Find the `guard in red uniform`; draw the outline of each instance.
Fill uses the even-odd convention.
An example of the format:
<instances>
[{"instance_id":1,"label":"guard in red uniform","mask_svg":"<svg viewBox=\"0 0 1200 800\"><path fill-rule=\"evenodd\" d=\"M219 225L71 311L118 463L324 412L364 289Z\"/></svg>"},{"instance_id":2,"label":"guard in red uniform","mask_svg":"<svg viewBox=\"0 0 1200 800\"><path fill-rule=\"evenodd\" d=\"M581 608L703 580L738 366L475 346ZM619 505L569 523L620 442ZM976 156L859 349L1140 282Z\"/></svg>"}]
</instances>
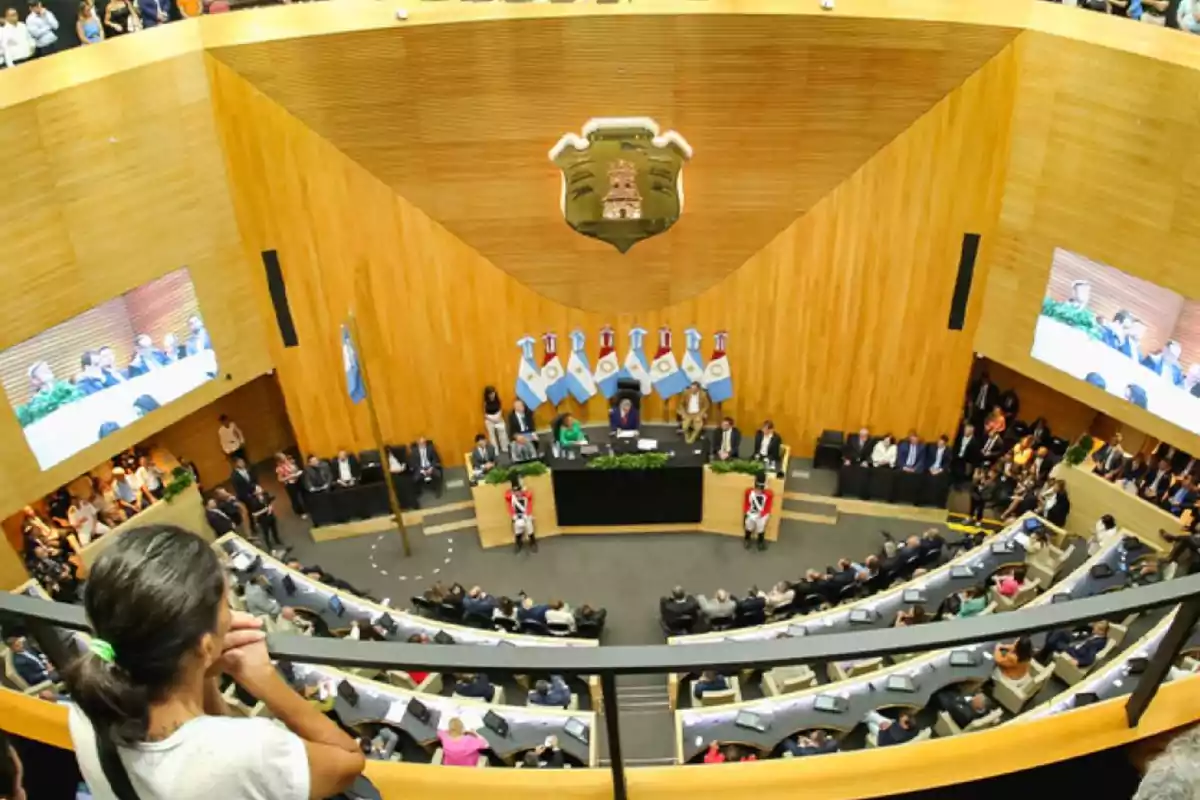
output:
<instances>
[{"instance_id":1,"label":"guard in red uniform","mask_svg":"<svg viewBox=\"0 0 1200 800\"><path fill-rule=\"evenodd\" d=\"M505 497L512 521L516 552L521 552L525 537L528 536L529 547L531 552L537 552L538 547L534 532L534 520L532 512L533 500L532 492L522 488L519 475L514 473L511 478L511 488L506 492Z\"/></svg>"},{"instance_id":2,"label":"guard in red uniform","mask_svg":"<svg viewBox=\"0 0 1200 800\"><path fill-rule=\"evenodd\" d=\"M765 538L765 532L772 508L773 492L766 487L766 475L759 475L756 479L754 487L747 489L745 493L744 508L745 519L744 528L745 533L744 547L750 550L753 535L757 535L757 547L761 551L766 549Z\"/></svg>"}]
</instances>

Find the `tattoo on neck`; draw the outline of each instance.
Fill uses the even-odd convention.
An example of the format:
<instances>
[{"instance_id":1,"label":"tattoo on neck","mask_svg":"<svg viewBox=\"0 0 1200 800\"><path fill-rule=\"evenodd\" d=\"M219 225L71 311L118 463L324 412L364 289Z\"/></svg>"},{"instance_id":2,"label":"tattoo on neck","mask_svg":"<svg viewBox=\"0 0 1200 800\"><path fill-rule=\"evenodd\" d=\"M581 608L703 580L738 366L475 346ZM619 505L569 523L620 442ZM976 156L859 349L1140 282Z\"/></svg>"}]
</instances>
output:
<instances>
[{"instance_id":1,"label":"tattoo on neck","mask_svg":"<svg viewBox=\"0 0 1200 800\"><path fill-rule=\"evenodd\" d=\"M151 742L164 740L169 737L182 726L183 721L171 721L160 728L147 732L146 741Z\"/></svg>"}]
</instances>

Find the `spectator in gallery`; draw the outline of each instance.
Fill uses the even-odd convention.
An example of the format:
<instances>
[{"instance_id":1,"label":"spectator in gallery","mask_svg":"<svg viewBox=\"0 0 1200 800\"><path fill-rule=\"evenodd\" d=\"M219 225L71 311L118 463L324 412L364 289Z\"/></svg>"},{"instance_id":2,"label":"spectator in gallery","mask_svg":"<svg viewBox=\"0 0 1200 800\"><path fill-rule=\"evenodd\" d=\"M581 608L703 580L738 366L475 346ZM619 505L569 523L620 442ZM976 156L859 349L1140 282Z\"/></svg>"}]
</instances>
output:
<instances>
[{"instance_id":1,"label":"spectator in gallery","mask_svg":"<svg viewBox=\"0 0 1200 800\"><path fill-rule=\"evenodd\" d=\"M307 466L304 471L303 481L306 491L313 493L323 492L329 489L333 481L332 472L328 464L315 455L310 455Z\"/></svg>"},{"instance_id":2,"label":"spectator in gallery","mask_svg":"<svg viewBox=\"0 0 1200 800\"><path fill-rule=\"evenodd\" d=\"M246 501L246 506L251 515L252 525L259 530L268 549L274 549L283 547L279 536L277 518L273 507L274 496L264 490L261 485L256 485L253 492Z\"/></svg>"},{"instance_id":3,"label":"spectator in gallery","mask_svg":"<svg viewBox=\"0 0 1200 800\"><path fill-rule=\"evenodd\" d=\"M237 424L230 419L226 414L220 414L219 421L218 437L222 450L230 460L243 459L247 458L245 447L246 441L244 436Z\"/></svg>"},{"instance_id":4,"label":"spectator in gallery","mask_svg":"<svg viewBox=\"0 0 1200 800\"><path fill-rule=\"evenodd\" d=\"M1094 465L1093 472L1111 480L1113 474L1118 472L1124 463L1125 455L1122 445L1123 439L1122 434L1118 432L1113 435L1109 441L1097 450L1092 456Z\"/></svg>"},{"instance_id":5,"label":"spectator in gallery","mask_svg":"<svg viewBox=\"0 0 1200 800\"><path fill-rule=\"evenodd\" d=\"M699 382L694 381L681 396L678 407L682 425L682 430L686 442L693 444L702 433L704 424L710 407L710 401L708 395L701 386Z\"/></svg>"},{"instance_id":6,"label":"spectator in gallery","mask_svg":"<svg viewBox=\"0 0 1200 800\"><path fill-rule=\"evenodd\" d=\"M140 17L132 0L110 0L105 8L104 23L106 32L110 38L141 30L142 26Z\"/></svg>"},{"instance_id":7,"label":"spectator in gallery","mask_svg":"<svg viewBox=\"0 0 1200 800\"><path fill-rule=\"evenodd\" d=\"M335 482L338 486L347 487L357 484L361 474L360 466L357 458L344 449L340 450L336 459L332 464L333 476Z\"/></svg>"},{"instance_id":8,"label":"spectator in gallery","mask_svg":"<svg viewBox=\"0 0 1200 800\"><path fill-rule=\"evenodd\" d=\"M970 402L970 421L976 425L982 424L987 414L998 404L999 390L995 383L990 379L989 371L984 367L977 378L973 381L968 390L968 398Z\"/></svg>"},{"instance_id":9,"label":"spectator in gallery","mask_svg":"<svg viewBox=\"0 0 1200 800\"><path fill-rule=\"evenodd\" d=\"M926 448L915 430L910 430L906 440L898 445L897 452L897 459L896 464L902 471L910 473L921 473L925 471L925 454Z\"/></svg>"},{"instance_id":10,"label":"spectator in gallery","mask_svg":"<svg viewBox=\"0 0 1200 800\"><path fill-rule=\"evenodd\" d=\"M560 446L565 446L586 444L587 440L580 423L572 414L568 413L563 416L560 426L558 437Z\"/></svg>"},{"instance_id":11,"label":"spectator in gallery","mask_svg":"<svg viewBox=\"0 0 1200 800\"><path fill-rule=\"evenodd\" d=\"M976 435L975 426L968 422L964 424L962 431L954 445L954 456L952 464L956 482L965 481L979 463L981 459L982 440Z\"/></svg>"},{"instance_id":12,"label":"spectator in gallery","mask_svg":"<svg viewBox=\"0 0 1200 800\"><path fill-rule=\"evenodd\" d=\"M989 434L980 451L980 458L984 464L990 464L1000 458L1004 451L1005 445L1003 437L1001 433L996 432Z\"/></svg>"},{"instance_id":13,"label":"spectator in gallery","mask_svg":"<svg viewBox=\"0 0 1200 800\"><path fill-rule=\"evenodd\" d=\"M538 439L535 429L535 424L533 414L522 400L518 398L513 401L512 409L508 416L508 432L510 439L515 441L518 435L522 435L536 446Z\"/></svg>"},{"instance_id":14,"label":"spectator in gallery","mask_svg":"<svg viewBox=\"0 0 1200 800\"><path fill-rule=\"evenodd\" d=\"M1160 504L1168 490L1173 479L1170 462L1165 458L1160 458L1153 469L1147 470L1138 486L1138 492L1145 499L1156 504Z\"/></svg>"},{"instance_id":15,"label":"spectator in gallery","mask_svg":"<svg viewBox=\"0 0 1200 800\"><path fill-rule=\"evenodd\" d=\"M478 479L490 472L496 465L498 458L496 446L488 441L482 433L475 436L475 446L471 453L471 466L474 479Z\"/></svg>"},{"instance_id":16,"label":"spectator in gallery","mask_svg":"<svg viewBox=\"0 0 1200 800\"><path fill-rule=\"evenodd\" d=\"M138 0L138 5L143 27L148 28L167 23L170 18L170 0Z\"/></svg>"},{"instance_id":17,"label":"spectator in gallery","mask_svg":"<svg viewBox=\"0 0 1200 800\"><path fill-rule=\"evenodd\" d=\"M871 459L871 465L878 468L883 467L891 468L895 467L897 459L897 448L893 435L887 434L877 442L872 450Z\"/></svg>"},{"instance_id":18,"label":"spectator in gallery","mask_svg":"<svg viewBox=\"0 0 1200 800\"><path fill-rule=\"evenodd\" d=\"M639 411L633 407L632 401L628 398L621 398L616 406L609 411L609 427L615 433L619 431L637 431L640 427Z\"/></svg>"},{"instance_id":19,"label":"spectator in gallery","mask_svg":"<svg viewBox=\"0 0 1200 800\"><path fill-rule=\"evenodd\" d=\"M302 518L306 518L303 502L303 493L301 489L301 481L303 473L294 460L289 454L278 451L275 455L275 468L277 480L283 485L288 495L293 513Z\"/></svg>"},{"instance_id":20,"label":"spectator in gallery","mask_svg":"<svg viewBox=\"0 0 1200 800\"><path fill-rule=\"evenodd\" d=\"M494 450L500 451L508 449L508 432L503 413L502 404L497 390L492 386L487 386L483 393L483 406L486 437Z\"/></svg>"},{"instance_id":21,"label":"spectator in gallery","mask_svg":"<svg viewBox=\"0 0 1200 800\"><path fill-rule=\"evenodd\" d=\"M15 8L8 8L5 13L4 23L0 28L0 45L3 51L3 58L5 66L10 68L26 61L34 57L36 50L36 43L25 22L21 21L18 12Z\"/></svg>"},{"instance_id":22,"label":"spectator in gallery","mask_svg":"<svg viewBox=\"0 0 1200 800\"><path fill-rule=\"evenodd\" d=\"M735 427L733 418L727 416L723 418L718 429L713 432L711 450L717 460L723 460L737 459L742 438L739 430Z\"/></svg>"},{"instance_id":23,"label":"spectator in gallery","mask_svg":"<svg viewBox=\"0 0 1200 800\"><path fill-rule=\"evenodd\" d=\"M999 406L995 406L989 413L984 424L985 433L990 436L998 434L1002 435L1005 431L1007 426L1007 420L1003 412Z\"/></svg>"},{"instance_id":24,"label":"spectator in gallery","mask_svg":"<svg viewBox=\"0 0 1200 800\"><path fill-rule=\"evenodd\" d=\"M138 460L138 468L135 474L136 482L152 497L151 501L161 499L164 491L163 480L165 476L163 471L148 456L140 456Z\"/></svg>"},{"instance_id":25,"label":"spectator in gallery","mask_svg":"<svg viewBox=\"0 0 1200 800\"><path fill-rule=\"evenodd\" d=\"M1168 340L1163 346L1153 353L1146 355L1142 360L1142 365L1159 375L1167 378L1176 386L1182 385L1184 381L1184 373L1180 363L1182 352L1181 344L1174 340Z\"/></svg>"},{"instance_id":26,"label":"spectator in gallery","mask_svg":"<svg viewBox=\"0 0 1200 800\"><path fill-rule=\"evenodd\" d=\"M124 468L117 467L112 470L113 480L112 487L117 503L126 516L132 516L141 511L144 506L143 499L140 492L136 489L127 477Z\"/></svg>"},{"instance_id":27,"label":"spectator in gallery","mask_svg":"<svg viewBox=\"0 0 1200 800\"><path fill-rule=\"evenodd\" d=\"M76 31L81 45L87 45L99 43L105 39L100 21L95 12L93 4L88 0L82 0L79 5L76 26Z\"/></svg>"},{"instance_id":28,"label":"spectator in gallery","mask_svg":"<svg viewBox=\"0 0 1200 800\"><path fill-rule=\"evenodd\" d=\"M190 334L186 346L186 351L188 355L194 355L206 350L212 350L211 340L202 320L198 315L192 315L188 320Z\"/></svg>"},{"instance_id":29,"label":"spectator in gallery","mask_svg":"<svg viewBox=\"0 0 1200 800\"><path fill-rule=\"evenodd\" d=\"M43 57L56 52L59 48L59 40L56 32L59 26L58 20L52 12L45 8L41 0L28 0L29 12L26 18L26 26L34 40L36 51L36 57Z\"/></svg>"},{"instance_id":30,"label":"spectator in gallery","mask_svg":"<svg viewBox=\"0 0 1200 800\"><path fill-rule=\"evenodd\" d=\"M1191 474L1185 474L1181 480L1164 495L1161 505L1164 509L1176 516L1181 516L1184 511L1195 505L1198 496L1195 481Z\"/></svg>"},{"instance_id":31,"label":"spectator in gallery","mask_svg":"<svg viewBox=\"0 0 1200 800\"><path fill-rule=\"evenodd\" d=\"M131 378L139 376L161 368L169 363L166 354L154 347L152 339L148 334L143 333L136 336L135 341L135 352L127 371Z\"/></svg>"}]
</instances>

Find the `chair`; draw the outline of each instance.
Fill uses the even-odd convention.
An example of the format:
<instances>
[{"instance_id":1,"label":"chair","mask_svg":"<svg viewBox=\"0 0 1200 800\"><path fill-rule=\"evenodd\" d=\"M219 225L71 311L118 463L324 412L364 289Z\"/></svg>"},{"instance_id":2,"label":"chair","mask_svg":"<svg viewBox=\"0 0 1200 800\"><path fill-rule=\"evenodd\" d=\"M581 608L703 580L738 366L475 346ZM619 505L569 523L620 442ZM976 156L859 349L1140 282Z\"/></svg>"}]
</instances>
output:
<instances>
[{"instance_id":1,"label":"chair","mask_svg":"<svg viewBox=\"0 0 1200 800\"><path fill-rule=\"evenodd\" d=\"M925 728L916 735L909 743L929 740L932 736L933 732L931 728ZM869 731L866 737L866 743L867 747L879 747L877 737L874 733Z\"/></svg>"},{"instance_id":2,"label":"chair","mask_svg":"<svg viewBox=\"0 0 1200 800\"><path fill-rule=\"evenodd\" d=\"M462 621L463 611L461 606L456 604L444 601L439 604L437 608L439 617L443 620L449 622L458 623Z\"/></svg>"},{"instance_id":3,"label":"chair","mask_svg":"<svg viewBox=\"0 0 1200 800\"><path fill-rule=\"evenodd\" d=\"M1000 707L983 716L974 720L965 728L960 728L947 711L940 711L934 727L934 732L940 737L948 737L976 731L992 727L999 724L1003 711Z\"/></svg>"},{"instance_id":4,"label":"chair","mask_svg":"<svg viewBox=\"0 0 1200 800\"><path fill-rule=\"evenodd\" d=\"M443 677L441 673L431 671L420 684L416 683L408 672L399 670L386 670L386 677L391 685L414 691L432 694L440 694L443 688Z\"/></svg>"},{"instance_id":5,"label":"chair","mask_svg":"<svg viewBox=\"0 0 1200 800\"><path fill-rule=\"evenodd\" d=\"M1040 584L1039 579L1027 578L1012 597L1001 595L994 587L990 590L991 600L995 605L998 612L1012 611L1020 608L1036 597Z\"/></svg>"},{"instance_id":6,"label":"chair","mask_svg":"<svg viewBox=\"0 0 1200 800\"><path fill-rule=\"evenodd\" d=\"M736 612L734 619L734 627L740 628L749 627L765 624L766 618L765 610L759 610L750 613Z\"/></svg>"},{"instance_id":7,"label":"chair","mask_svg":"<svg viewBox=\"0 0 1200 800\"><path fill-rule=\"evenodd\" d=\"M861 660L841 662L828 662L827 670L830 681L837 681L846 680L879 669L883 666L883 660L880 656Z\"/></svg>"},{"instance_id":8,"label":"chair","mask_svg":"<svg viewBox=\"0 0 1200 800\"><path fill-rule=\"evenodd\" d=\"M807 664L797 667L774 668L763 673L761 685L764 696L771 697L798 691L816 686L818 682L816 674Z\"/></svg>"},{"instance_id":9,"label":"chair","mask_svg":"<svg viewBox=\"0 0 1200 800\"><path fill-rule=\"evenodd\" d=\"M720 706L742 702L739 679L736 675L727 679L728 688L724 690L703 692L698 698L694 692L689 691L692 707Z\"/></svg>"},{"instance_id":10,"label":"chair","mask_svg":"<svg viewBox=\"0 0 1200 800\"><path fill-rule=\"evenodd\" d=\"M4 673L7 680L17 689L25 695L36 696L41 692L48 690L60 693L64 691L64 686L61 682L57 683L47 680L31 686L24 680L16 670L12 651L6 647L3 649Z\"/></svg>"},{"instance_id":11,"label":"chair","mask_svg":"<svg viewBox=\"0 0 1200 800\"><path fill-rule=\"evenodd\" d=\"M493 626L493 621L491 617L472 613L467 613L463 615L462 624L475 628L485 630L490 630Z\"/></svg>"},{"instance_id":12,"label":"chair","mask_svg":"<svg viewBox=\"0 0 1200 800\"><path fill-rule=\"evenodd\" d=\"M440 747L435 750L430 763L433 765L443 765L443 751ZM485 755L481 754L478 758L476 765L477 768L484 768L489 766L489 758Z\"/></svg>"},{"instance_id":13,"label":"chair","mask_svg":"<svg viewBox=\"0 0 1200 800\"><path fill-rule=\"evenodd\" d=\"M856 581L844 587L840 590L838 595L837 604L846 603L856 599L861 596L862 589L862 585Z\"/></svg>"},{"instance_id":14,"label":"chair","mask_svg":"<svg viewBox=\"0 0 1200 800\"><path fill-rule=\"evenodd\" d=\"M1064 551L1050 544L1027 560L1027 575L1039 581L1041 586L1048 587L1052 585L1057 574L1062 565L1074 555L1076 545L1072 544Z\"/></svg>"},{"instance_id":15,"label":"chair","mask_svg":"<svg viewBox=\"0 0 1200 800\"><path fill-rule=\"evenodd\" d=\"M515 619L507 617L493 617L492 622L495 630L514 634L519 633L521 626L520 622Z\"/></svg>"},{"instance_id":16,"label":"chair","mask_svg":"<svg viewBox=\"0 0 1200 800\"><path fill-rule=\"evenodd\" d=\"M690 634L695 624L695 618L691 615L681 615L674 625L670 625L664 620L660 620L660 625L666 636L678 636Z\"/></svg>"},{"instance_id":17,"label":"chair","mask_svg":"<svg viewBox=\"0 0 1200 800\"><path fill-rule=\"evenodd\" d=\"M1029 665L1029 680L1022 683L1008 678L997 670L993 674L994 682L992 696L1002 706L1012 714L1019 714L1025 705L1042 690L1054 672L1053 664L1044 666L1034 660Z\"/></svg>"},{"instance_id":18,"label":"chair","mask_svg":"<svg viewBox=\"0 0 1200 800\"><path fill-rule=\"evenodd\" d=\"M1110 623L1106 643L1096 656L1091 665L1087 667L1078 666L1063 653L1054 653L1053 664L1055 674L1069 685L1075 685L1084 679L1086 675L1113 652L1123 640L1127 632L1126 626L1115 623Z\"/></svg>"},{"instance_id":19,"label":"chair","mask_svg":"<svg viewBox=\"0 0 1200 800\"><path fill-rule=\"evenodd\" d=\"M734 616L719 616L708 619L709 630L716 631L725 631L734 628L735 620Z\"/></svg>"},{"instance_id":20,"label":"chair","mask_svg":"<svg viewBox=\"0 0 1200 800\"><path fill-rule=\"evenodd\" d=\"M828 430L823 431L818 439L814 455L813 466L817 468L831 467L836 468L840 465L842 448L845 440L845 436L842 431Z\"/></svg>"},{"instance_id":21,"label":"chair","mask_svg":"<svg viewBox=\"0 0 1200 800\"><path fill-rule=\"evenodd\" d=\"M567 637L572 636L574 632L573 627L570 623L562 622L555 622L551 623L547 623L546 627L548 632L551 636L562 637Z\"/></svg>"},{"instance_id":22,"label":"chair","mask_svg":"<svg viewBox=\"0 0 1200 800\"><path fill-rule=\"evenodd\" d=\"M600 639L603 631L603 624L597 620L591 619L580 619L577 623L576 632L576 636L580 638Z\"/></svg>"},{"instance_id":23,"label":"chair","mask_svg":"<svg viewBox=\"0 0 1200 800\"><path fill-rule=\"evenodd\" d=\"M494 705L505 705L505 691L503 686L495 685L492 699L484 701L479 698L475 698L467 697L453 693L451 694L451 698L457 700L463 700L483 702Z\"/></svg>"},{"instance_id":24,"label":"chair","mask_svg":"<svg viewBox=\"0 0 1200 800\"><path fill-rule=\"evenodd\" d=\"M532 635L549 636L550 632L545 624L536 619L531 618L527 618L521 621L521 633Z\"/></svg>"}]
</instances>

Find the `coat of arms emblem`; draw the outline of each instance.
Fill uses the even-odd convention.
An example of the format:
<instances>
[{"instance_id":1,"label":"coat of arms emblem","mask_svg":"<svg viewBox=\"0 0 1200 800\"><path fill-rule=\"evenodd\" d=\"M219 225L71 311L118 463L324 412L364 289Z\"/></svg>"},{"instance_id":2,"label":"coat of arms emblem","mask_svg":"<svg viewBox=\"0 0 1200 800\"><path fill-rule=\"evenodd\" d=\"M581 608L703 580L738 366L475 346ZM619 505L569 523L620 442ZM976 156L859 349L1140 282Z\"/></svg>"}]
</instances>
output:
<instances>
[{"instance_id":1,"label":"coat of arms emblem","mask_svg":"<svg viewBox=\"0 0 1200 800\"><path fill-rule=\"evenodd\" d=\"M660 133L658 125L650 118L595 118L583 127L582 136L566 133L551 150L548 156L562 172L561 208L566 222L577 232L609 243L624 253L641 240L663 233L679 219L684 206L683 165L692 157L692 149L680 134L674 131Z\"/></svg>"}]
</instances>

